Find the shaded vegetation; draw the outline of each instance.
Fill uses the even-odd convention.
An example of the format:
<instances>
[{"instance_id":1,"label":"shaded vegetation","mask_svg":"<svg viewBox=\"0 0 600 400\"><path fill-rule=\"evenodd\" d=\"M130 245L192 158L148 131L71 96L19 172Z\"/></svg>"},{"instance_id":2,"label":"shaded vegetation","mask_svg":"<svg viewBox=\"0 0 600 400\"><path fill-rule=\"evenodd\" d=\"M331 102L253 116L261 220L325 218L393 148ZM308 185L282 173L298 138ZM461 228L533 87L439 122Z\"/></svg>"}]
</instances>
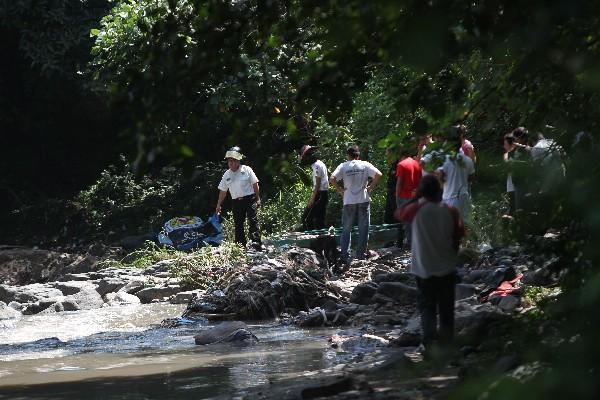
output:
<instances>
[{"instance_id":1,"label":"shaded vegetation","mask_svg":"<svg viewBox=\"0 0 600 400\"><path fill-rule=\"evenodd\" d=\"M526 360L540 360L551 367L537 371L525 390L517 391L512 381L502 381L487 392L488 398L546 397L563 394L586 398L598 390L594 362L600 352L595 334L600 325L595 308L600 295L599 248L595 244L600 228L599 182L598 143L600 68L600 5L592 0L554 1L346 1L131 1L46 2L0 2L3 55L0 78L0 115L6 137L0 164L7 174L0 178L1 206L11 214L1 216L3 240L53 245L75 239L115 241L126 235L154 231L173 214L205 214L213 210L215 185L225 167L220 162L226 146L240 143L261 181L266 202L261 216L266 232L276 232L295 224L308 194L307 173L295 164L296 151L303 142L320 145L320 155L330 169L343 160L343 149L350 141L360 144L366 158L385 171L384 148L428 132L443 137L452 123L464 122L478 151L474 240L498 243L519 239L541 255L558 256L563 291L544 307L544 319L524 320L520 328L549 325L557 339L552 344L538 343L534 333L523 335L522 341L530 345ZM567 180L549 197L536 197L537 170L527 170L534 198L506 232L497 221L501 208L499 196L506 172L500 165L502 135L521 125L551 137L566 151ZM116 161L118 153L124 153L131 166L98 174ZM336 197L329 208L332 223L338 222L340 208ZM373 215L380 215L383 193L377 192ZM475 378L471 398L488 386ZM550 242L542 237L547 232L559 239Z\"/></svg>"}]
</instances>

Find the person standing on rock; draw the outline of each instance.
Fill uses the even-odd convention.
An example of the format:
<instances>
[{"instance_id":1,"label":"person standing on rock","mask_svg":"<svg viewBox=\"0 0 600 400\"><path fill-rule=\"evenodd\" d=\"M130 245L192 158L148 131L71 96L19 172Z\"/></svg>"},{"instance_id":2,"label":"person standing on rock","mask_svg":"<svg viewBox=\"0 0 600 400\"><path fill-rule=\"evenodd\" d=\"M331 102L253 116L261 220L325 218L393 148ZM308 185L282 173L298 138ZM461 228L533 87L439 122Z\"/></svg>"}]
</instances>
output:
<instances>
[{"instance_id":1,"label":"person standing on rock","mask_svg":"<svg viewBox=\"0 0 600 400\"><path fill-rule=\"evenodd\" d=\"M419 162L411 157L415 154L412 152L413 146L403 146L400 150L400 154L401 158L397 165L396 174L396 198L397 208L400 208L412 200L416 195L417 188L423 174L421 166ZM410 249L411 241L411 229L410 224L404 224L404 235L406 240L406 244ZM402 246L402 239L399 244Z\"/></svg>"},{"instance_id":2,"label":"person standing on rock","mask_svg":"<svg viewBox=\"0 0 600 400\"><path fill-rule=\"evenodd\" d=\"M303 230L321 229L325 228L326 209L328 202L328 190L329 186L328 177L328 173L326 165L316 157L316 146L305 145L301 147L299 159L301 165L311 165L313 186L311 197L303 213L302 220Z\"/></svg>"},{"instance_id":3,"label":"person standing on rock","mask_svg":"<svg viewBox=\"0 0 600 400\"><path fill-rule=\"evenodd\" d=\"M453 207L441 202L442 198L442 189L438 179L433 175L427 175L422 178L418 190L418 201L412 202L396 212L397 219L407 223L412 223L412 243L411 248L412 256L410 272L416 276L418 292L418 307L420 311L423 336L423 344L426 349L436 340L442 343L448 343L453 339L454 331L454 309L457 257L460 240L465 234L464 225L457 210ZM439 312L439 330L437 323Z\"/></svg>"},{"instance_id":4,"label":"person standing on rock","mask_svg":"<svg viewBox=\"0 0 600 400\"><path fill-rule=\"evenodd\" d=\"M244 225L247 217L249 224L249 238L252 243L253 247L259 249L261 246L261 241L257 213L258 208L261 204L259 186L259 181L254 172L249 166L240 164L243 156L239 147L236 146L229 149L226 153L224 158L227 159L229 169L225 172L218 186L219 192L215 213L220 214L222 205L228 190L232 198L232 207L235 230L235 242L245 246L247 242L244 230Z\"/></svg>"},{"instance_id":5,"label":"person standing on rock","mask_svg":"<svg viewBox=\"0 0 600 400\"><path fill-rule=\"evenodd\" d=\"M343 198L342 223L343 227L340 241L341 251L341 258L344 263L349 262L350 258L349 252L351 239L351 231L356 220L358 223L359 232L356 253L357 259L364 259L368 256L367 249L370 221L370 194L378 184L382 176L381 172L369 162L360 160L360 149L354 144L347 149L347 161L339 165L331 175L330 183ZM338 180L343 180L343 186L339 185Z\"/></svg>"}]
</instances>

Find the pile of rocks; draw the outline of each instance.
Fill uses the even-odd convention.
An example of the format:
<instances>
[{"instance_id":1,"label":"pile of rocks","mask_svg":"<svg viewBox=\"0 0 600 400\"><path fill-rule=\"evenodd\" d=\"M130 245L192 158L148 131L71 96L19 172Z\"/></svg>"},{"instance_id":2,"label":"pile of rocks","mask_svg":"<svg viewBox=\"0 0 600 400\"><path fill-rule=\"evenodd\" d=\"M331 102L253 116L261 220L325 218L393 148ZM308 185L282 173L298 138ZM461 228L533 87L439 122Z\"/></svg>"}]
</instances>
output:
<instances>
[{"instance_id":1,"label":"pile of rocks","mask_svg":"<svg viewBox=\"0 0 600 400\"><path fill-rule=\"evenodd\" d=\"M5 247L0 249L0 275L5 283L0 285L0 308L5 310L9 308L23 314L31 314L90 309L113 305L147 303L159 301L169 301L182 304L188 303L199 292L188 290L180 285L178 279L172 277L169 271L170 261L162 261L144 269L104 267L99 258L89 254L78 255L35 249Z\"/></svg>"}]
</instances>

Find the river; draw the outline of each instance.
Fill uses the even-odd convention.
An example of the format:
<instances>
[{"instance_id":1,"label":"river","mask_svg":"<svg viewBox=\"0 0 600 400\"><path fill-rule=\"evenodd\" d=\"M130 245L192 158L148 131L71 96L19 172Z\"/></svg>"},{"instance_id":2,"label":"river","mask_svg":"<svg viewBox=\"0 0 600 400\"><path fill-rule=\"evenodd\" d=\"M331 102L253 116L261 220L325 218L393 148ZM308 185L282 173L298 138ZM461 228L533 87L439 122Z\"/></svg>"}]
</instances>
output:
<instances>
[{"instance_id":1,"label":"river","mask_svg":"<svg viewBox=\"0 0 600 400\"><path fill-rule=\"evenodd\" d=\"M193 337L200 327L161 328L157 325L165 318L181 315L184 306L159 303L155 304L110 307L92 310L23 316L19 319L0 321L0 399L149 399L206 398L234 393L243 393L244 389L332 366L344 360L346 355L331 350L327 344L327 337L336 331L331 329L305 330L273 323L248 324L260 341L257 345L245 346L227 344L196 346Z\"/></svg>"}]
</instances>

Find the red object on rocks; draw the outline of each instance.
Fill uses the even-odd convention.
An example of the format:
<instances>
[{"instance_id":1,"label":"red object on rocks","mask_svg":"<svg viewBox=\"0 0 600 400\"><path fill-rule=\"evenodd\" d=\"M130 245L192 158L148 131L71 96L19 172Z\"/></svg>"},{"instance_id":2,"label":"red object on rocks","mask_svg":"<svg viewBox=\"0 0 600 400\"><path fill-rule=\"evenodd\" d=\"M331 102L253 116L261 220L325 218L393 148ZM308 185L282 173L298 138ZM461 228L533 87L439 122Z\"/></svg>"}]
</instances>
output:
<instances>
[{"instance_id":1,"label":"red object on rocks","mask_svg":"<svg viewBox=\"0 0 600 400\"><path fill-rule=\"evenodd\" d=\"M486 296L482 298L483 302L487 301L491 298L496 297L504 297L514 293L520 291L520 288L516 288L515 285L523 278L523 274L520 274L512 280L504 281L493 291Z\"/></svg>"}]
</instances>

